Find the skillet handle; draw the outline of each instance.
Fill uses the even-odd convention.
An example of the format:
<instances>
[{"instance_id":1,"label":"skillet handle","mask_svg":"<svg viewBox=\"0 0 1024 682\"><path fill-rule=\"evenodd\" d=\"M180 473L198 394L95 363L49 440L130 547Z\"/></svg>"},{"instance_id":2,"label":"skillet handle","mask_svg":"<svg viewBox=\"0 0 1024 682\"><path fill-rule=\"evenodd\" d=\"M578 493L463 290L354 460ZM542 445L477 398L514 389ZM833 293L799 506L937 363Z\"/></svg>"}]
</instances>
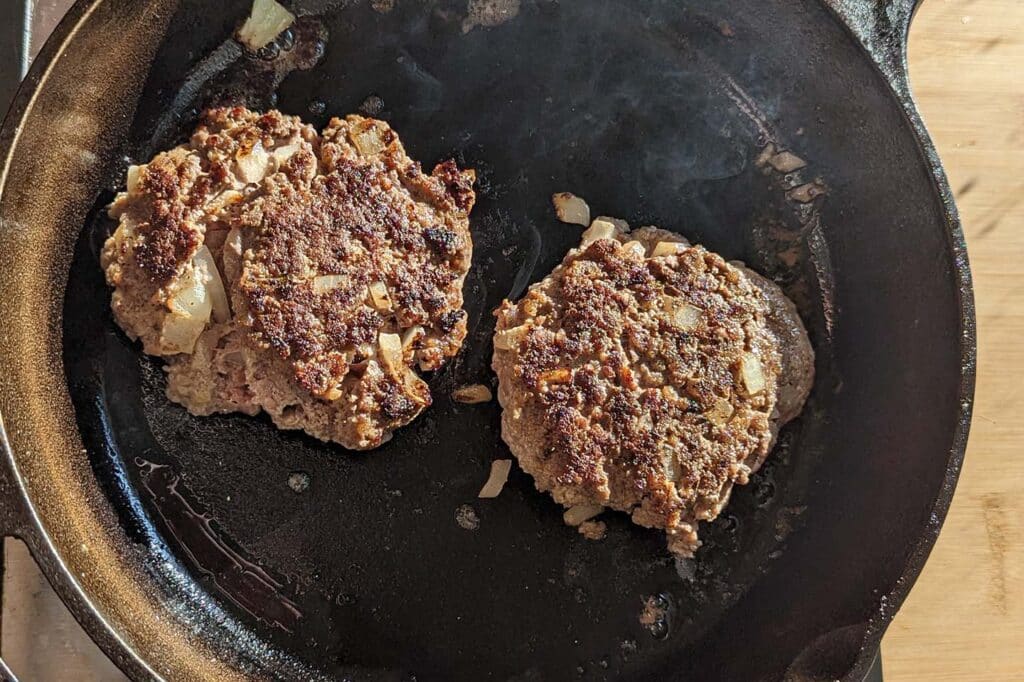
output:
<instances>
[{"instance_id":1,"label":"skillet handle","mask_svg":"<svg viewBox=\"0 0 1024 682\"><path fill-rule=\"evenodd\" d=\"M910 104L912 100L908 78L907 53L909 28L914 14L923 0L824 0L824 4L830 8L861 43L876 63L896 93L905 104Z\"/></svg>"}]
</instances>

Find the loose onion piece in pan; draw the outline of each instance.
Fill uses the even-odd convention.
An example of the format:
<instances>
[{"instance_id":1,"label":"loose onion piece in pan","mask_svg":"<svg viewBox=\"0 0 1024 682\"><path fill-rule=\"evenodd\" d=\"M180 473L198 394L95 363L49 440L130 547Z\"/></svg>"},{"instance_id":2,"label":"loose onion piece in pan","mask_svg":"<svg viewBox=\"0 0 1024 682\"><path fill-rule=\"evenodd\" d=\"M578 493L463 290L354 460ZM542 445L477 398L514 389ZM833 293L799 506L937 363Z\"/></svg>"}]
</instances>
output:
<instances>
[{"instance_id":1,"label":"loose onion piece in pan","mask_svg":"<svg viewBox=\"0 0 1024 682\"><path fill-rule=\"evenodd\" d=\"M290 13L280 4L274 0L255 0L249 17L239 30L237 36L238 40L251 50L258 51L274 40L277 36L290 27L295 20L295 16Z\"/></svg>"},{"instance_id":2,"label":"loose onion piece in pan","mask_svg":"<svg viewBox=\"0 0 1024 682\"><path fill-rule=\"evenodd\" d=\"M590 224L590 209L584 200L568 192L563 192L552 195L552 200L559 220L566 223L575 224L586 226Z\"/></svg>"},{"instance_id":3,"label":"loose onion piece in pan","mask_svg":"<svg viewBox=\"0 0 1024 682\"><path fill-rule=\"evenodd\" d=\"M478 498L496 498L501 492L507 481L512 465L512 460L508 459L501 459L492 461L490 474L488 479L478 494Z\"/></svg>"},{"instance_id":4,"label":"loose onion piece in pan","mask_svg":"<svg viewBox=\"0 0 1024 682\"><path fill-rule=\"evenodd\" d=\"M464 386L457 389L452 393L452 398L457 402L468 404L486 403L492 400L492 394L490 390L486 385L479 384Z\"/></svg>"},{"instance_id":5,"label":"loose onion piece in pan","mask_svg":"<svg viewBox=\"0 0 1024 682\"><path fill-rule=\"evenodd\" d=\"M604 510L604 506L593 504L579 504L571 507L566 510L563 515L563 519L566 525L573 526L578 526L584 522L598 515Z\"/></svg>"},{"instance_id":6,"label":"loose onion piece in pan","mask_svg":"<svg viewBox=\"0 0 1024 682\"><path fill-rule=\"evenodd\" d=\"M787 151L783 151L771 157L767 162L777 171L783 173L789 173L803 168L807 165L805 161L791 152Z\"/></svg>"},{"instance_id":7,"label":"loose onion piece in pan","mask_svg":"<svg viewBox=\"0 0 1024 682\"><path fill-rule=\"evenodd\" d=\"M685 243L677 242L658 242L655 246L651 254L651 257L658 257L676 255L681 253L689 248Z\"/></svg>"}]
</instances>

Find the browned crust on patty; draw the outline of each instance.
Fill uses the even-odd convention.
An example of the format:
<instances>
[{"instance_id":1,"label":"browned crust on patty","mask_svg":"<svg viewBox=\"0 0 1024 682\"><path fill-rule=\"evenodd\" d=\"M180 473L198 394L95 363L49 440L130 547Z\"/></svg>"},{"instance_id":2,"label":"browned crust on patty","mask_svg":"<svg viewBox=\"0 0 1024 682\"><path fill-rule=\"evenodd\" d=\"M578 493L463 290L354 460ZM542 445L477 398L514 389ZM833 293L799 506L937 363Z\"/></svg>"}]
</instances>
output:
<instances>
[{"instance_id":1,"label":"browned crust on patty","mask_svg":"<svg viewBox=\"0 0 1024 682\"><path fill-rule=\"evenodd\" d=\"M505 302L498 310L493 366L498 375L504 439L538 487L563 505L596 504L631 513L635 523L667 530L671 550L687 556L698 546L696 524L718 515L735 483L743 483L762 462L773 442L782 358L770 321L771 309L765 294L738 269L702 247L688 247L676 254L649 257L658 241L686 242L666 231L647 228L592 242L570 252L558 268L517 303ZM758 392L747 390L743 366L756 361L764 385ZM700 311L697 323L672 316L682 303Z\"/></svg>"},{"instance_id":2,"label":"browned crust on patty","mask_svg":"<svg viewBox=\"0 0 1024 682\"><path fill-rule=\"evenodd\" d=\"M321 135L295 117L273 111L262 114L237 107L209 110L188 144L162 154L139 170L138 179L110 208L121 225L105 246L102 262L114 291L112 305L118 322L132 338L141 338L147 353L171 356L169 395L196 413L266 410L282 428L301 428L316 436L358 449L374 448L430 404L430 393L411 369L436 370L459 350L467 332L461 288L473 255L468 215L474 203L473 174L446 160L428 175L407 155L397 135L386 123L357 116L333 120ZM230 302L231 320L213 324L184 352L164 339L175 295L201 273L193 259L204 245L213 255ZM385 361L378 343L382 335L400 335L399 367Z\"/></svg>"},{"instance_id":3,"label":"browned crust on patty","mask_svg":"<svg viewBox=\"0 0 1024 682\"><path fill-rule=\"evenodd\" d=\"M441 164L429 177L407 156L396 134L384 124L352 115L344 121L335 119L324 133L320 151L324 169L307 183L267 181L264 198L243 215L241 225L252 228L239 288L251 318L254 340L295 363L297 380L306 390L319 395L331 390L348 372L351 365L367 359L361 347L374 344L380 332L400 333L419 326L424 332L416 356L422 370L434 370L458 351L466 334L461 285L472 259L467 214L472 207L472 174L452 170L452 163ZM386 286L394 308L385 312L371 305L365 290L376 281ZM363 155L350 139L369 130L375 133L384 148ZM345 284L317 291L317 277L340 276Z\"/></svg>"}]
</instances>

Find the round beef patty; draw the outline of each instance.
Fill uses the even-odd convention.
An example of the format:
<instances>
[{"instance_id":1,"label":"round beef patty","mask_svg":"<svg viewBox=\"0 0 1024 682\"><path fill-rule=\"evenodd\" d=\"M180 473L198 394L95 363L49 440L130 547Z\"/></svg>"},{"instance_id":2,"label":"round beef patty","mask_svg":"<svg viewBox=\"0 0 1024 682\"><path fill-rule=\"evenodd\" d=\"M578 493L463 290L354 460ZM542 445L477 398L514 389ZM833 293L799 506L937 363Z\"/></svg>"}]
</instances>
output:
<instances>
[{"instance_id":1,"label":"round beef patty","mask_svg":"<svg viewBox=\"0 0 1024 682\"><path fill-rule=\"evenodd\" d=\"M793 307L774 284L726 262L721 257L668 232L647 227L629 233L622 222L598 218L584 234L583 244L569 253L563 263L515 304L506 300L498 310L493 366L498 376L504 440L540 490L550 492L577 523L605 507L630 513L635 524L666 530L670 551L689 557L698 546L697 522L715 518L724 506L735 483L745 484L767 455L782 422L799 412L809 390L814 355ZM799 330L792 341L799 350L786 359L776 329Z\"/></svg>"},{"instance_id":2,"label":"round beef patty","mask_svg":"<svg viewBox=\"0 0 1024 682\"><path fill-rule=\"evenodd\" d=\"M101 254L117 322L133 338L140 338L147 353L168 357L168 396L199 416L220 412L268 412L278 427L302 430L353 449L374 449L431 403L430 391L413 369L436 370L459 350L467 332L461 291L473 252L468 217L474 203L473 174L447 160L425 175L386 123L356 116L332 120L322 134L298 119L273 111L261 114L238 107L208 111L189 142L129 171L128 188L110 207L120 224Z\"/></svg>"}]
</instances>

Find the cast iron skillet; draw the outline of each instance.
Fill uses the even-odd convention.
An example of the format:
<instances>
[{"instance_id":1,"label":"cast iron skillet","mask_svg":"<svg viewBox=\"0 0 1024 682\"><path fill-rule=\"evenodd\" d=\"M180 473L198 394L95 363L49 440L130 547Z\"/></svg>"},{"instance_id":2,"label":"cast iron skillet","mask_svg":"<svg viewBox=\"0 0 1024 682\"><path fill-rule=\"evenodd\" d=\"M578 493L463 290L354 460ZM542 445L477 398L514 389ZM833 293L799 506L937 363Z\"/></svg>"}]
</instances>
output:
<instances>
[{"instance_id":1,"label":"cast iron skillet","mask_svg":"<svg viewBox=\"0 0 1024 682\"><path fill-rule=\"evenodd\" d=\"M249 9L246 0L80 0L38 58L4 126L0 210L0 404L5 430L3 531L26 540L57 590L110 656L133 678L214 679L815 680L862 677L885 628L923 565L949 504L966 443L974 376L973 308L965 249L949 187L906 88L905 40L915 0L593 0L472 1L468 6L518 10L494 25L461 2L306 2L296 46L272 62L245 53L228 37ZM480 201L472 219L477 254L466 292L472 329L461 357L431 379L436 404L376 453L354 454L240 415L195 420L162 397L163 375L112 323L95 253L110 225L102 216L128 160L141 160L186 135L202 105L225 100L282 108L323 125L328 115L369 108L396 126L412 155L429 164L452 155L480 172ZM559 189L577 192L602 213L672 229L776 278L799 304L818 352L818 378L810 403L752 484L737 491L725 515L702 530L707 541L694 562L673 564L660 537L609 513L609 537L591 543L560 523L560 509L518 472L496 501L475 499L492 459L504 457L497 405L459 406L446 397L454 386L489 380L491 309L549 271L580 233L553 220L547 197ZM643 601L653 596L667 606L668 616L648 630L638 622ZM765 161L784 148L806 160L805 168L786 174ZM480 528L468 531L455 522L460 506L472 506ZM318 66L282 75L324 50Z\"/></svg>"}]
</instances>

